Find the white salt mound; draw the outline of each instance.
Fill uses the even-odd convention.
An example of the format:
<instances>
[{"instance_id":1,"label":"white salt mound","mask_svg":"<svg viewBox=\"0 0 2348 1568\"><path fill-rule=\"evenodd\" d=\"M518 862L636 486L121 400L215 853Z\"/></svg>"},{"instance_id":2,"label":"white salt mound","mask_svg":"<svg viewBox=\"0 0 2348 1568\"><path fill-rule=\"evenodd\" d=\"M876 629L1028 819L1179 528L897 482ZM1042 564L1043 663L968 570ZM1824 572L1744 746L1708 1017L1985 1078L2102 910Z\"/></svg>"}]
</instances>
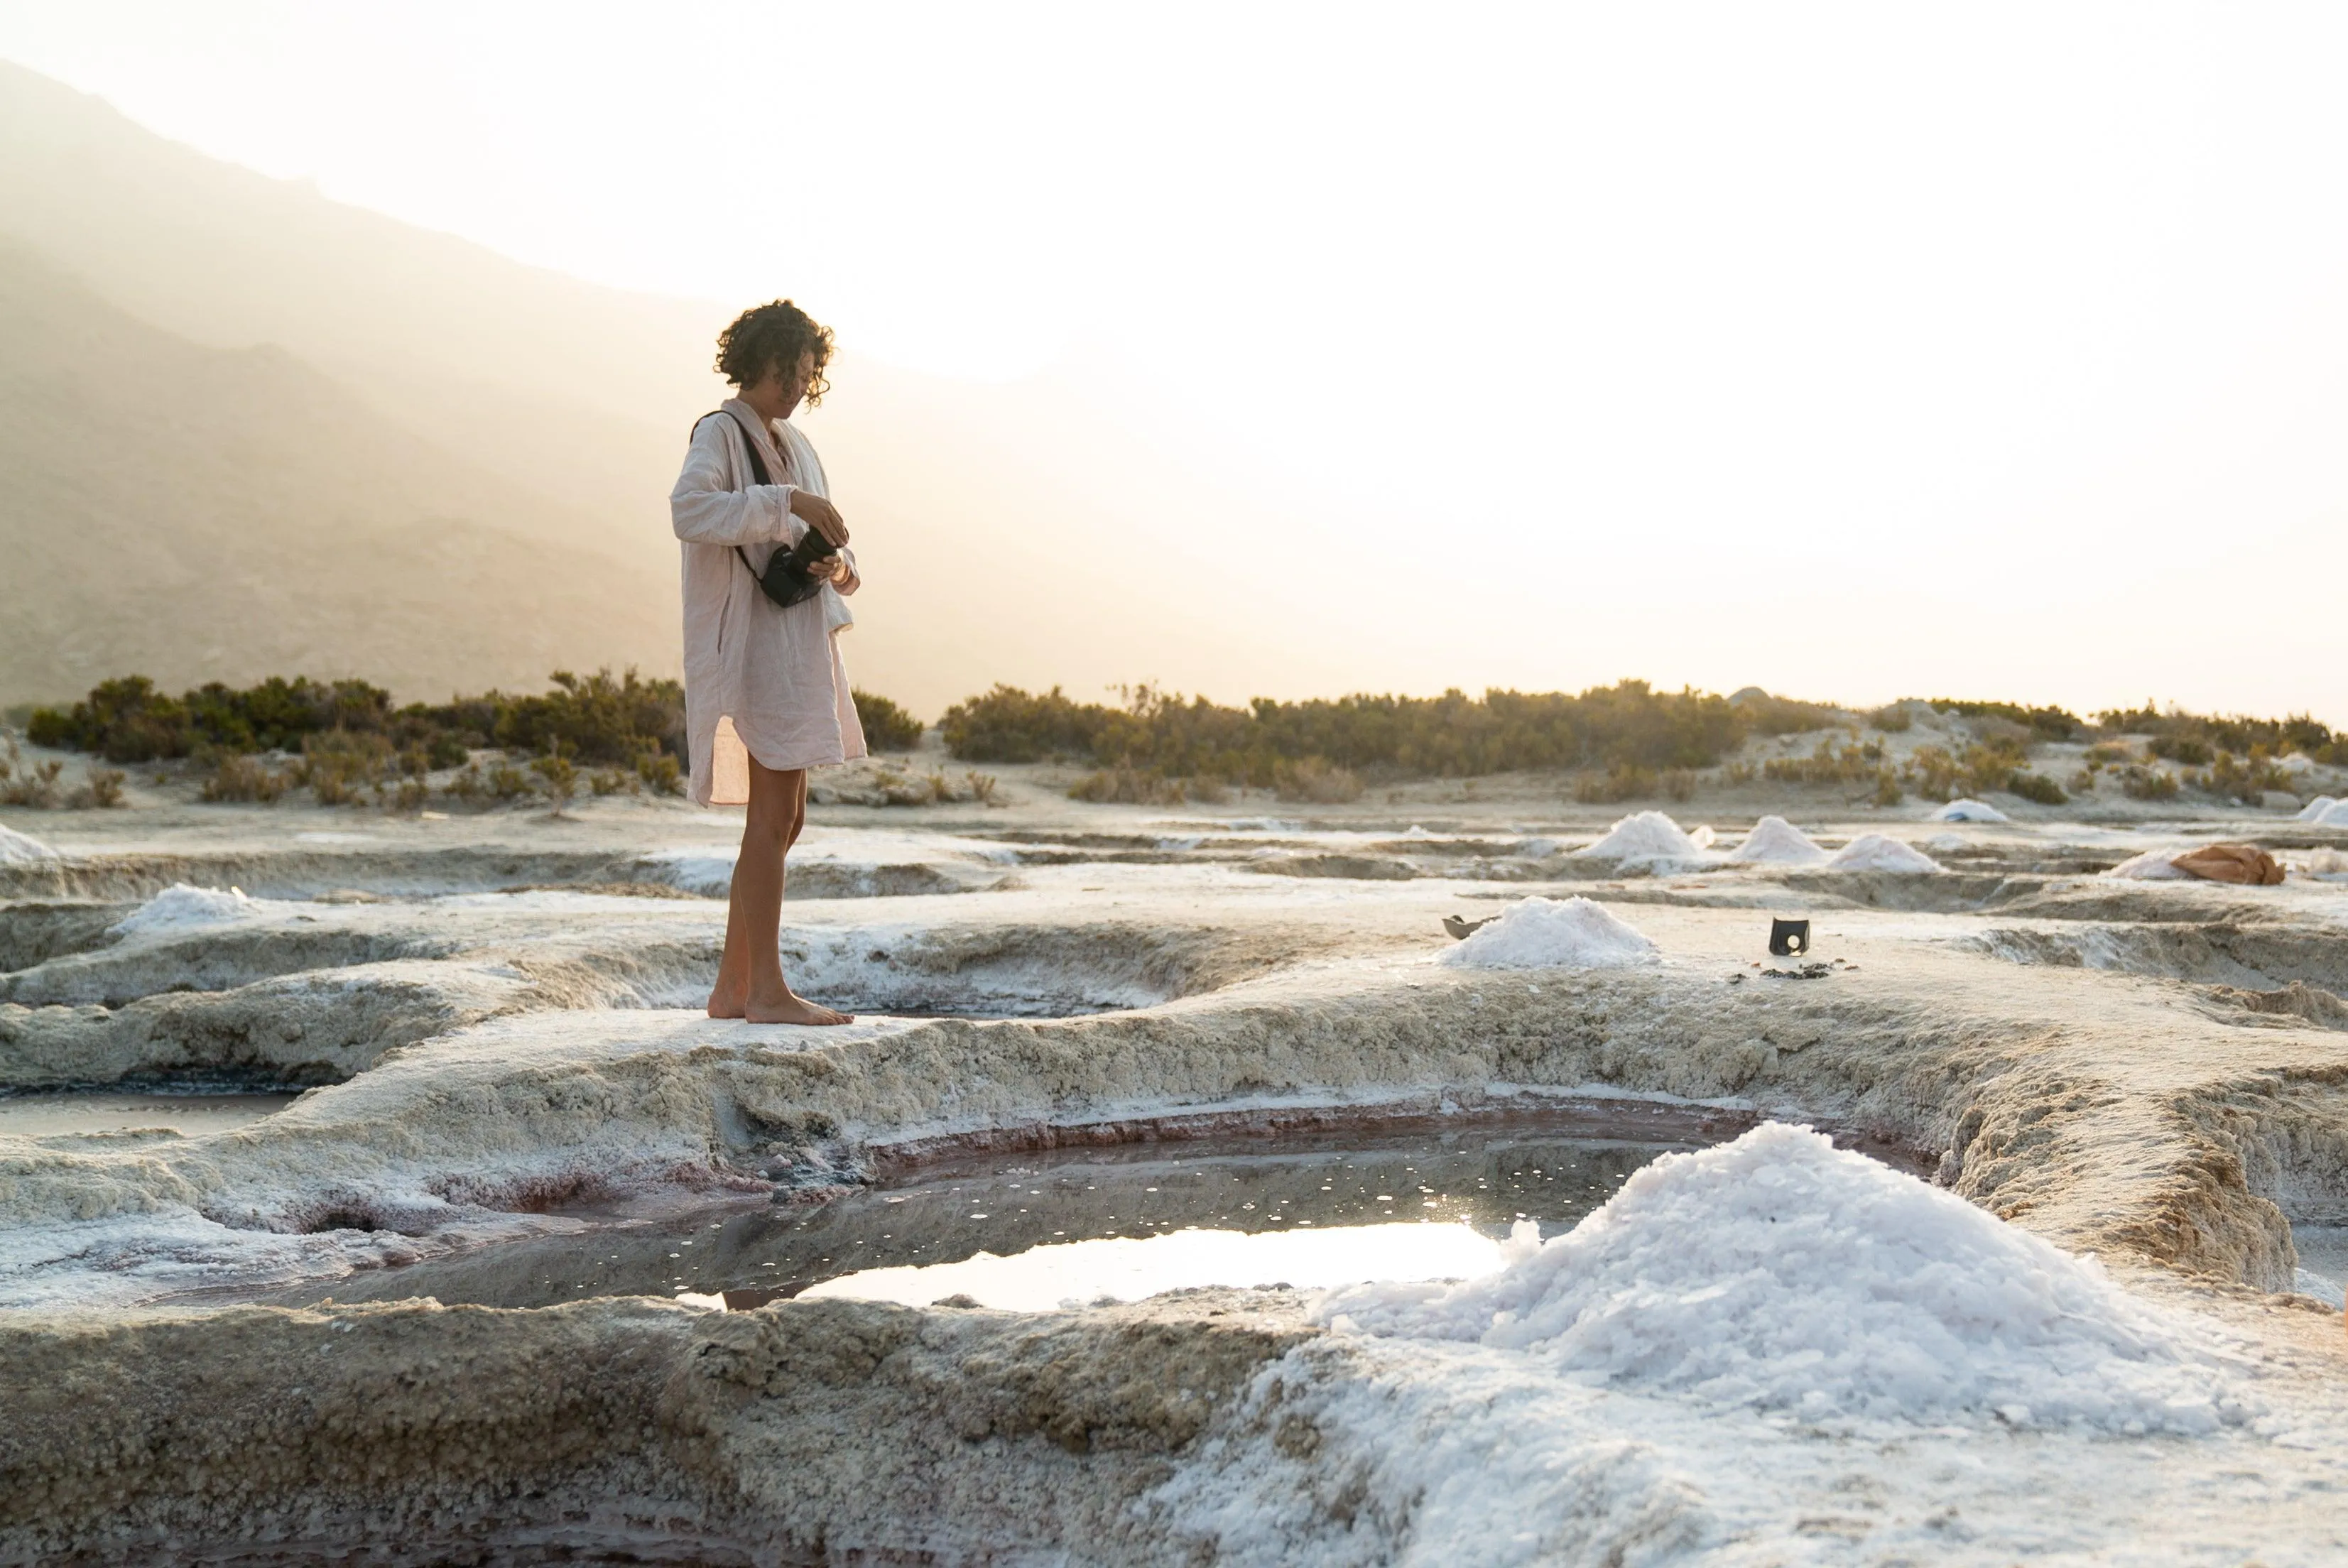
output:
<instances>
[{"instance_id":1,"label":"white salt mound","mask_svg":"<svg viewBox=\"0 0 2348 1568\"><path fill-rule=\"evenodd\" d=\"M2301 809L2294 820L2301 822L2312 822L2320 820L2330 809L2338 803L2335 798L2328 795L2319 795Z\"/></svg>"},{"instance_id":2,"label":"white salt mound","mask_svg":"<svg viewBox=\"0 0 2348 1568\"><path fill-rule=\"evenodd\" d=\"M2178 868L2173 863L2176 856L2184 851L2175 849L2147 851L2124 861L2103 874L2106 876L2132 880L2195 880L2190 873Z\"/></svg>"},{"instance_id":3,"label":"white salt mound","mask_svg":"<svg viewBox=\"0 0 2348 1568\"><path fill-rule=\"evenodd\" d=\"M1647 810L1620 819L1604 837L1578 853L1591 858L1613 860L1626 864L1701 861L1704 857L1704 849L1670 817L1662 811Z\"/></svg>"},{"instance_id":4,"label":"white salt mound","mask_svg":"<svg viewBox=\"0 0 2348 1568\"><path fill-rule=\"evenodd\" d=\"M118 934L134 934L201 927L232 922L251 911L253 902L239 889L219 890L176 882L108 929Z\"/></svg>"},{"instance_id":5,"label":"white salt mound","mask_svg":"<svg viewBox=\"0 0 2348 1568\"><path fill-rule=\"evenodd\" d=\"M1738 848L1726 857L1731 863L1802 865L1815 864L1828 860L1828 852L1782 817L1772 815L1761 819Z\"/></svg>"},{"instance_id":6,"label":"white salt mound","mask_svg":"<svg viewBox=\"0 0 2348 1568\"><path fill-rule=\"evenodd\" d=\"M1536 896L1524 899L1440 955L1437 962L1449 966L1497 969L1555 968L1616 968L1652 965L1660 961L1660 951L1652 941L1598 903L1581 896L1560 901Z\"/></svg>"},{"instance_id":7,"label":"white salt mound","mask_svg":"<svg viewBox=\"0 0 2348 1568\"><path fill-rule=\"evenodd\" d=\"M2009 816L1987 803L1964 797L1949 802L1931 813L1926 820L1934 821L2002 823L2009 821Z\"/></svg>"},{"instance_id":8,"label":"white salt mound","mask_svg":"<svg viewBox=\"0 0 2348 1568\"><path fill-rule=\"evenodd\" d=\"M1828 861L1828 870L1909 873L1936 872L1944 870L1938 862L1912 846L1881 834L1869 833L1853 840Z\"/></svg>"},{"instance_id":9,"label":"white salt mound","mask_svg":"<svg viewBox=\"0 0 2348 1568\"><path fill-rule=\"evenodd\" d=\"M1715 830L1709 825L1701 825L1687 833L1691 841L1701 850L1710 851L1715 842L1716 835Z\"/></svg>"},{"instance_id":10,"label":"white salt mound","mask_svg":"<svg viewBox=\"0 0 2348 1568\"><path fill-rule=\"evenodd\" d=\"M38 841L0 825L0 864L30 863L57 859L56 852Z\"/></svg>"},{"instance_id":11,"label":"white salt mound","mask_svg":"<svg viewBox=\"0 0 2348 1568\"><path fill-rule=\"evenodd\" d=\"M1943 1191L1846 1150L1807 1129L1769 1122L1723 1147L1662 1158L1633 1174L1603 1209L1545 1244L1531 1222L1519 1222L1502 1271L1457 1284L1359 1284L1324 1296L1313 1315L1341 1330L1424 1340L1469 1341L1527 1354L1565 1379L1789 1412L1811 1421L1952 1421L2205 1434L2259 1414L2222 1350L2196 1321L2129 1297L2090 1259L2076 1258Z\"/></svg>"},{"instance_id":12,"label":"white salt mound","mask_svg":"<svg viewBox=\"0 0 2348 1568\"><path fill-rule=\"evenodd\" d=\"M2318 817L2312 820L2316 825L2332 826L2348 826L2348 800L2336 800Z\"/></svg>"}]
</instances>

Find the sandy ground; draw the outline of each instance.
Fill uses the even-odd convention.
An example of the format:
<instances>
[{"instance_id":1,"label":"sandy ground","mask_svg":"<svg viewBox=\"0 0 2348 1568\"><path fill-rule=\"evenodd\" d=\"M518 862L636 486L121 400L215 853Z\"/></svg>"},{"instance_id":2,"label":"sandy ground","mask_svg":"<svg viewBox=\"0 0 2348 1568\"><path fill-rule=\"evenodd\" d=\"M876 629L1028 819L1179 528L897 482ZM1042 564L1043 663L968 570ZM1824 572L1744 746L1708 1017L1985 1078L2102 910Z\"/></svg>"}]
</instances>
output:
<instances>
[{"instance_id":1,"label":"sandy ground","mask_svg":"<svg viewBox=\"0 0 2348 1568\"><path fill-rule=\"evenodd\" d=\"M1086 806L1058 795L1069 769L997 769L999 806L817 807L785 918L786 963L802 989L865 1015L832 1032L710 1021L694 1009L716 966L733 818L628 798L435 820L300 807L207 807L142 778L122 811L0 812L57 854L0 868L0 1086L28 1092L201 1078L314 1088L284 1110L244 1125L13 1136L0 1120L0 1561L523 1561L1114 1563L2327 1563L2348 1559L2348 1334L2301 1274L2291 1230L2348 1222L2348 886L2298 875L2277 889L2120 881L2098 873L2140 850L2249 836L2292 858L2348 841L2276 810L2160 815L2133 800L2010 809L2009 824L1946 824L1794 790L1704 796L1672 811L1720 830L1714 852L1677 865L1621 867L1577 853L1630 808L1571 806L1553 779L1424 784L1343 805ZM1163 1119L1478 1114L1612 1094L1839 1127L1922 1155L1941 1184L2013 1230L2079 1255L2192 1346L2221 1395L2209 1430L2106 1430L1984 1408L1890 1420L1725 1401L1626 1375L1595 1383L1508 1346L1375 1336L1322 1320L1306 1292L1194 1292L1078 1312L1024 1314L807 1300L731 1315L628 1297L520 1312L397 1303L303 1311L215 1305L220 1291L318 1287L366 1269L583 1229L632 1205L837 1190L932 1149L1118 1135ZM1493 914L1528 893L1596 899L1660 947L1646 966L1497 971L1442 966L1441 916ZM1923 848L1943 870L1912 874L1718 864L1761 810L1779 810L1828 848L1873 831ZM1820 978L1764 975L1769 913L1813 918Z\"/></svg>"}]
</instances>

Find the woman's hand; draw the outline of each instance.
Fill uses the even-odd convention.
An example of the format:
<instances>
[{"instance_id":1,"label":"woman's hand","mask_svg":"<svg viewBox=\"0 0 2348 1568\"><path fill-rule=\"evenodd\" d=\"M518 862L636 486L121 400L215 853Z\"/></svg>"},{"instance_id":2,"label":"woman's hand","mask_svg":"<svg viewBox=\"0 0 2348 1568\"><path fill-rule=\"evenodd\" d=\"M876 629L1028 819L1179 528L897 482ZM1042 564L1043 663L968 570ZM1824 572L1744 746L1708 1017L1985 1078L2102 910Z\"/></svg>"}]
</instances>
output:
<instances>
[{"instance_id":1,"label":"woman's hand","mask_svg":"<svg viewBox=\"0 0 2348 1568\"><path fill-rule=\"evenodd\" d=\"M803 489L793 489L790 498L790 511L811 529L834 546L845 545L850 540L848 529L837 510L823 497Z\"/></svg>"},{"instance_id":2,"label":"woman's hand","mask_svg":"<svg viewBox=\"0 0 2348 1568\"><path fill-rule=\"evenodd\" d=\"M827 573L836 590L843 594L852 593L860 582L846 554L842 553L825 558L817 563L814 569L819 578Z\"/></svg>"}]
</instances>

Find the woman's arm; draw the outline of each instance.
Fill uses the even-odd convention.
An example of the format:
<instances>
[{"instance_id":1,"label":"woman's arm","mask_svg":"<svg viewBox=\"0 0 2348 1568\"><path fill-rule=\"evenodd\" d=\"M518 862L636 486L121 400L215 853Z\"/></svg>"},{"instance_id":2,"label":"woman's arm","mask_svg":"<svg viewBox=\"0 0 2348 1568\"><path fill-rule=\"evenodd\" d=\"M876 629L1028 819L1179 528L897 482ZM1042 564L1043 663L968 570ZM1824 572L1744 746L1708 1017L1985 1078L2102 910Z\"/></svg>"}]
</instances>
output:
<instances>
[{"instance_id":1,"label":"woman's arm","mask_svg":"<svg viewBox=\"0 0 2348 1568\"><path fill-rule=\"evenodd\" d=\"M791 485L753 485L735 490L732 445L747 439L737 428L729 428L731 418L722 414L705 419L695 431L681 473L671 497L673 527L677 537L685 542L727 545L778 541L796 544L807 527L794 515L793 498L799 492Z\"/></svg>"}]
</instances>

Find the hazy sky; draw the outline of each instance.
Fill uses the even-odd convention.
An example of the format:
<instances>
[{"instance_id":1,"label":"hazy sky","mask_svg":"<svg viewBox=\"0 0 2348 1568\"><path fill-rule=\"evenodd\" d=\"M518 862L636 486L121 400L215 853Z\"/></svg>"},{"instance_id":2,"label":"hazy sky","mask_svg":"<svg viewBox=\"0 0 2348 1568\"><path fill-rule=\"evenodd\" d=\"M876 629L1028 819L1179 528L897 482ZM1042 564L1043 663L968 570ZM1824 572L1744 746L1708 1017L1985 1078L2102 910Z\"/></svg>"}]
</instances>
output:
<instances>
[{"instance_id":1,"label":"hazy sky","mask_svg":"<svg viewBox=\"0 0 2348 1568\"><path fill-rule=\"evenodd\" d=\"M592 280L735 302L792 293L860 352L959 377L1076 377L1272 488L1283 506L1282 571L1323 549L1334 593L1364 572L1424 573L1423 624L1356 627L1355 686L1574 686L1624 675L1875 700L1908 691L2303 708L2348 724L2340 605L2348 552L2348 7L2239 5L1217 6L0 4L0 55L102 94L139 121L211 153ZM1343 605L1317 602L1311 636L1344 636Z\"/></svg>"}]
</instances>

